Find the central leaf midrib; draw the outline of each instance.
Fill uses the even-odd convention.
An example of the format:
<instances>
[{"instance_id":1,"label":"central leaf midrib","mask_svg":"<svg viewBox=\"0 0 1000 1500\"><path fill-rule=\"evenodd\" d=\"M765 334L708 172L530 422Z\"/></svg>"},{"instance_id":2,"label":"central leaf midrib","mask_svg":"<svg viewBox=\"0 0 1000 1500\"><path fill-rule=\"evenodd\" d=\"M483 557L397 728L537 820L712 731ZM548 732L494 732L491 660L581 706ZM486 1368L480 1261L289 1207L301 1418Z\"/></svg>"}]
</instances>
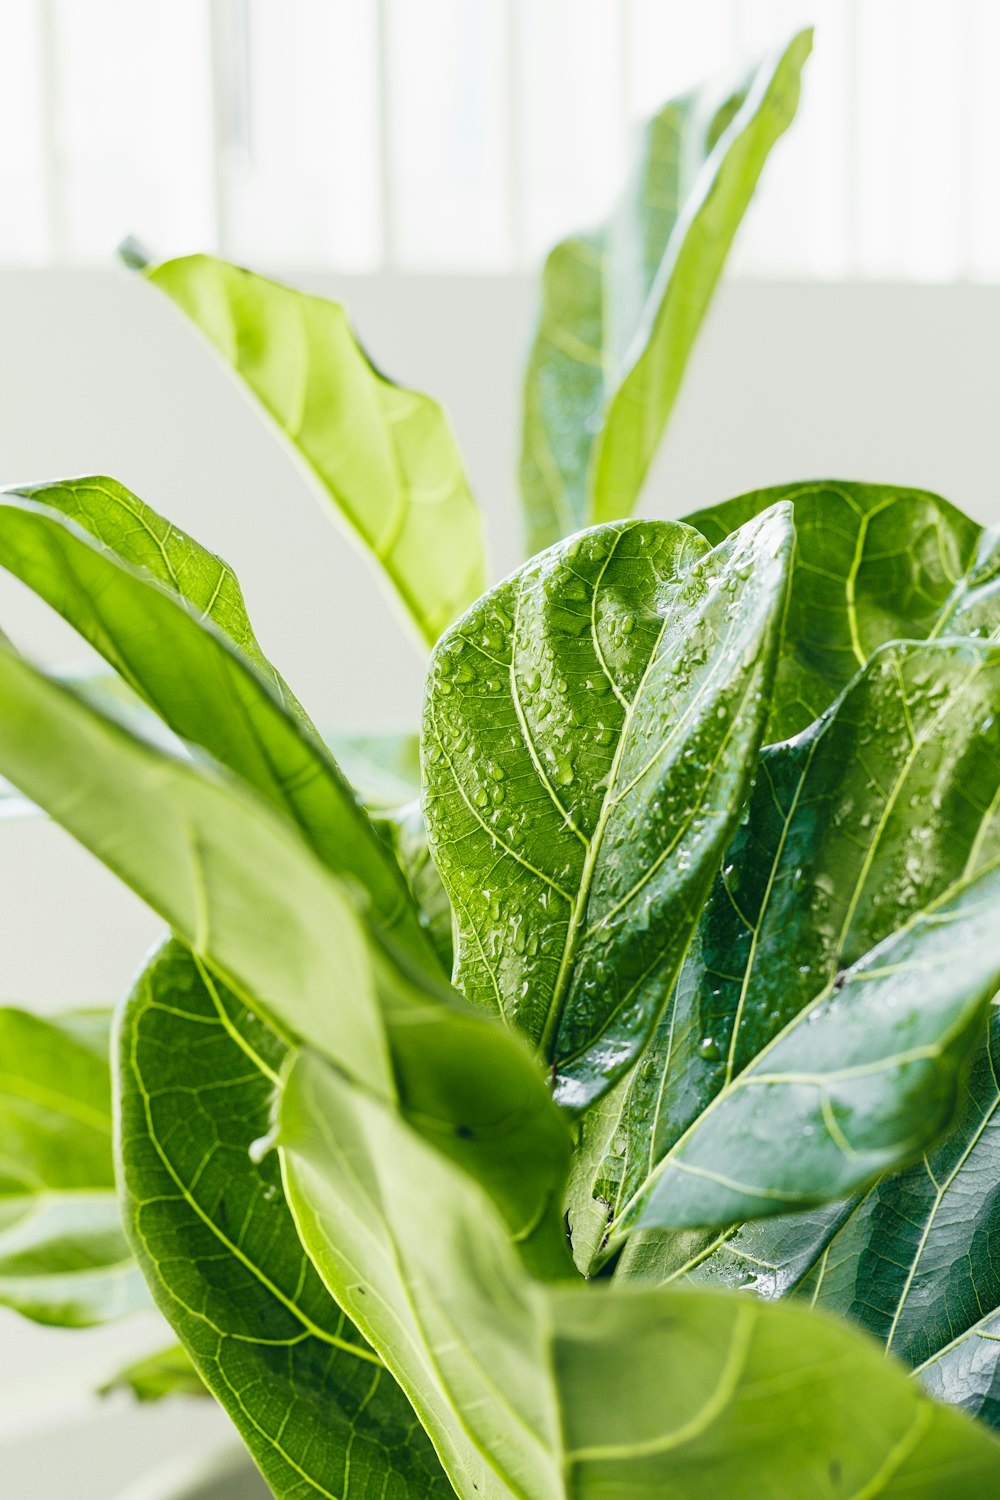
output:
<instances>
[{"instance_id":1,"label":"central leaf midrib","mask_svg":"<svg viewBox=\"0 0 1000 1500\"><path fill-rule=\"evenodd\" d=\"M553 1054L558 1037L569 988L572 969L591 892L591 888L608 821L624 795L639 783L676 737L705 695L706 687L716 675L725 656L724 648L735 630L736 620L730 620L720 649L702 683L653 756L625 788L619 791L616 787L617 776L637 707L641 700L650 674L659 660L662 643L673 614L672 609L664 616L646 666L623 721L599 814L584 863L580 884L570 917L562 956L538 1049L551 1064L556 1061ZM627 899L633 899L647 879L648 875L629 891ZM696 621L703 618L700 611L695 617ZM691 635L690 627L685 633L685 639ZM695 566L704 561L703 557L696 560Z\"/></svg>"},{"instance_id":2,"label":"central leaf midrib","mask_svg":"<svg viewBox=\"0 0 1000 1500\"><path fill-rule=\"evenodd\" d=\"M553 989L539 1046L540 1050L550 1063L555 1061L553 1054L557 1043L581 926L586 912L592 883L607 823L617 802L613 794L629 731L647 680L657 660L667 625L664 617L638 686L625 714L608 777L606 789L584 862L581 879L571 912L562 956Z\"/></svg>"}]
</instances>

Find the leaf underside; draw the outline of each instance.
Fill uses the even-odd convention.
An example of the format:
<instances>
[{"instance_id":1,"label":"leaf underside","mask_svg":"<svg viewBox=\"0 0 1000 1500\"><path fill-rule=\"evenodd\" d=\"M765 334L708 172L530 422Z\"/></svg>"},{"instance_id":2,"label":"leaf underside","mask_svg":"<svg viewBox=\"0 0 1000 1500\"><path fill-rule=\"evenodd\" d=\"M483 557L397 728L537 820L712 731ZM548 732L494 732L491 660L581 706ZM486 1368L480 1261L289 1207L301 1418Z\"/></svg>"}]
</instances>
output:
<instances>
[{"instance_id":1,"label":"leaf underside","mask_svg":"<svg viewBox=\"0 0 1000 1500\"><path fill-rule=\"evenodd\" d=\"M184 946L171 940L146 969L124 1010L120 1030L120 1149L126 1217L138 1257L159 1305L184 1343L201 1377L232 1418L278 1499L382 1494L397 1500L451 1493L431 1448L403 1394L357 1330L326 1292L303 1252L287 1208L276 1155L251 1162L250 1146L269 1129L271 1096L286 1050L273 1033L209 975Z\"/></svg>"},{"instance_id":2,"label":"leaf underside","mask_svg":"<svg viewBox=\"0 0 1000 1500\"><path fill-rule=\"evenodd\" d=\"M300 292L207 255L192 255L149 268L143 273L204 332L222 359L264 408L305 468L309 480L385 578L418 637L427 647L483 590L486 578L482 520L470 490L450 424L438 403L423 394L398 386L375 369L353 334L346 313L339 304Z\"/></svg>"},{"instance_id":3,"label":"leaf underside","mask_svg":"<svg viewBox=\"0 0 1000 1500\"><path fill-rule=\"evenodd\" d=\"M945 1483L962 1495L987 1500L1000 1480L1000 1445L957 1413L931 1404L898 1368L846 1327L791 1303L771 1305L709 1291L619 1288L606 1281L587 1288L546 1287L526 1276L495 1213L471 1180L459 1175L394 1113L305 1051L284 1075L278 1127L286 1186L302 1240L330 1289L393 1369L434 1440L451 1481L464 1500L598 1500L653 1494L677 1500L704 1500L707 1474L720 1493L739 1495L752 1473L755 1494L792 1497L810 1493L843 1500L865 1493L891 1500L937 1500Z\"/></svg>"}]
</instances>

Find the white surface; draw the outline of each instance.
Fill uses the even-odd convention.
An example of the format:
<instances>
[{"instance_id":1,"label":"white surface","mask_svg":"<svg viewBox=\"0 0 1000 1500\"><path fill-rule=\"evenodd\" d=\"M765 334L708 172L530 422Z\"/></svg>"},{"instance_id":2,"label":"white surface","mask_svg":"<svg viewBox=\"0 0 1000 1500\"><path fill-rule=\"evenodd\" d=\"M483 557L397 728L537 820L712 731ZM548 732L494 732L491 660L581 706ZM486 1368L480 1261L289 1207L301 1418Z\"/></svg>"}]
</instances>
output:
<instances>
[{"instance_id":1,"label":"white surface","mask_svg":"<svg viewBox=\"0 0 1000 1500\"><path fill-rule=\"evenodd\" d=\"M109 471L235 564L261 639L320 723L345 727L414 723L420 702L421 662L392 619L363 563L330 524L283 452L207 351L166 302L121 272L0 273L0 484L89 471ZM728 286L716 305L642 510L672 516L758 485L824 474L934 487L981 519L999 520L996 349L1000 344L1000 289L749 284ZM519 371L530 328L534 290L528 280L327 279L313 285L346 298L376 362L392 374L440 394L451 410L493 532L496 573L517 561L515 489ZM45 1008L118 997L157 933L157 922L57 830L38 822L0 823L0 896L6 939L0 952L0 997ZM101 1409L95 1425L2 1452L0 1492L7 1500L100 1500L182 1442L207 1442L222 1424L203 1409L137 1413L118 1403ZM19 1430L27 1415L56 1410L140 1342L141 1328L78 1334L32 1328L0 1314L0 1435ZM0 627L49 663L79 660L72 638L13 582L0 577ZM116 1471L101 1481L102 1454Z\"/></svg>"}]
</instances>

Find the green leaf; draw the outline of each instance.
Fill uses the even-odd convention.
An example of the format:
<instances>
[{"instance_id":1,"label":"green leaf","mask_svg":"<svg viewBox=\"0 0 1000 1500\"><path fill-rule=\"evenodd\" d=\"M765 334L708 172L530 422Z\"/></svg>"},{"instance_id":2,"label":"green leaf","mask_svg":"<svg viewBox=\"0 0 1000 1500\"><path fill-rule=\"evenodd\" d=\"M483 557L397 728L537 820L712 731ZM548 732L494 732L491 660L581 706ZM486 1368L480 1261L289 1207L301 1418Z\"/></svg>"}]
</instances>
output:
<instances>
[{"instance_id":1,"label":"green leaf","mask_svg":"<svg viewBox=\"0 0 1000 1500\"><path fill-rule=\"evenodd\" d=\"M111 1090L107 1013L82 1013L46 1020L10 1006L0 1008L0 1302L41 1323L85 1327L119 1318L148 1305L145 1288L126 1241L117 1204L112 1147Z\"/></svg>"},{"instance_id":2,"label":"green leaf","mask_svg":"<svg viewBox=\"0 0 1000 1500\"><path fill-rule=\"evenodd\" d=\"M345 310L339 304L292 289L206 255L192 255L146 269L143 275L169 296L204 333L224 361L256 397L290 445L316 490L382 571L418 635L427 646L484 590L486 578L482 521L465 476L462 460L445 413L433 399L393 383L373 366L353 334Z\"/></svg>"},{"instance_id":3,"label":"green leaf","mask_svg":"<svg viewBox=\"0 0 1000 1500\"><path fill-rule=\"evenodd\" d=\"M629 1228L719 1228L841 1197L931 1147L955 1115L966 1060L980 1038L988 1003L1000 983L1000 934L992 908L1000 891L1000 649L983 642L954 641L884 647L827 716L795 740L766 749L746 819L728 852L656 1041L602 1117L589 1120L574 1196L574 1243L585 1264L610 1228L613 1239Z\"/></svg>"},{"instance_id":4,"label":"green leaf","mask_svg":"<svg viewBox=\"0 0 1000 1500\"><path fill-rule=\"evenodd\" d=\"M323 1278L394 1372L434 1441L445 1469L462 1500L620 1500L645 1494L677 1500L743 1494L751 1474L754 1495L936 1500L945 1492L986 1500L1000 1481L1000 1444L957 1413L934 1405L863 1337L794 1303L770 1305L713 1291L619 1289L609 1282L571 1289L532 1282L515 1257L491 1205L391 1111L305 1051L284 1074L278 1129L286 1187L301 1237Z\"/></svg>"},{"instance_id":5,"label":"green leaf","mask_svg":"<svg viewBox=\"0 0 1000 1500\"><path fill-rule=\"evenodd\" d=\"M372 1090L399 1099L418 1126L486 1184L533 1264L563 1272L565 1251L559 1208L569 1151L569 1135L534 1060L517 1037L468 1006L395 947L366 932L344 886L318 861L286 820L242 785L200 766L174 758L102 714L66 685L55 683L5 647L0 649L0 769L163 916L213 972L282 1032L308 1041Z\"/></svg>"},{"instance_id":6,"label":"green leaf","mask_svg":"<svg viewBox=\"0 0 1000 1500\"><path fill-rule=\"evenodd\" d=\"M925 491L836 481L778 486L756 491L685 518L714 545L778 501L791 502L794 512L796 543L782 653L776 677L768 737L778 741L798 733L823 712L879 647L892 640L933 638L945 634L992 634L1000 625L1000 597L997 580L1000 563L996 534L985 531L940 497Z\"/></svg>"},{"instance_id":7,"label":"green leaf","mask_svg":"<svg viewBox=\"0 0 1000 1500\"><path fill-rule=\"evenodd\" d=\"M588 524L626 517L632 510L676 398L684 370L731 245L771 149L793 119L798 101L801 69L811 49L811 31L797 35L782 55L765 60L734 89L713 84L666 105L647 125L631 182L610 221L596 232L569 237L551 251L544 270L540 321L526 374L521 469L529 554Z\"/></svg>"},{"instance_id":8,"label":"green leaf","mask_svg":"<svg viewBox=\"0 0 1000 1500\"><path fill-rule=\"evenodd\" d=\"M633 1063L656 1025L723 851L736 824L760 741L782 610L791 538L787 513L778 508L711 553L694 531L672 522L623 522L597 528L543 554L488 594L437 646L428 683L423 740L426 815L432 852L454 908L457 928L456 985L477 1005L494 1009L538 1046L555 1076L559 1101L578 1109L589 1104Z\"/></svg>"},{"instance_id":9,"label":"green leaf","mask_svg":"<svg viewBox=\"0 0 1000 1500\"><path fill-rule=\"evenodd\" d=\"M281 679L259 651L233 571L112 480L99 478L77 480L0 495L0 562L68 620L183 741L200 746L272 802L298 828L323 862L335 872L356 879L368 893L380 922L433 970L438 967L403 877L328 751Z\"/></svg>"},{"instance_id":10,"label":"green leaf","mask_svg":"<svg viewBox=\"0 0 1000 1500\"><path fill-rule=\"evenodd\" d=\"M978 1053L963 1093L959 1120L945 1142L905 1171L883 1177L866 1193L818 1212L741 1227L690 1273L696 1279L750 1289L769 1297L794 1294L857 1322L917 1372L934 1395L1000 1427L1000 1276L994 1250L998 1228L1000 1159L1000 1012L994 1005L989 1034Z\"/></svg>"},{"instance_id":11,"label":"green leaf","mask_svg":"<svg viewBox=\"0 0 1000 1500\"><path fill-rule=\"evenodd\" d=\"M109 1395L121 1390L129 1391L140 1403L151 1403L173 1396L203 1397L210 1394L183 1345L171 1344L124 1367L100 1388L99 1395Z\"/></svg>"},{"instance_id":12,"label":"green leaf","mask_svg":"<svg viewBox=\"0 0 1000 1500\"><path fill-rule=\"evenodd\" d=\"M185 1346L205 1384L231 1416L278 1499L372 1493L419 1497L448 1494L448 1486L404 1396L362 1336L328 1295L302 1250L289 1214L275 1157L252 1163L249 1148L267 1130L272 1092L285 1050L275 1035L211 977L182 945L172 940L154 957L126 1005L119 1030L119 1141L125 1213L137 1255L159 1305Z\"/></svg>"},{"instance_id":13,"label":"green leaf","mask_svg":"<svg viewBox=\"0 0 1000 1500\"><path fill-rule=\"evenodd\" d=\"M453 913L447 893L431 856L426 826L419 800L372 816L375 825L392 846L399 865L406 875L415 902L421 913L443 969L450 974L453 964Z\"/></svg>"}]
</instances>

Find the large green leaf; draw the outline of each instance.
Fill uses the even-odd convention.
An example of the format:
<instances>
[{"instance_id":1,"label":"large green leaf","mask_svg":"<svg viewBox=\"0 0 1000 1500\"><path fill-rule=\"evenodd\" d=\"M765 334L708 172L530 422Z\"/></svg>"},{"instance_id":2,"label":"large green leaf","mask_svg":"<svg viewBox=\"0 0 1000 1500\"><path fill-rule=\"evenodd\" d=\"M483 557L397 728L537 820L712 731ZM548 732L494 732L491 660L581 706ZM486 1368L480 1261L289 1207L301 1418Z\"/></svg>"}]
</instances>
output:
<instances>
[{"instance_id":1,"label":"large green leaf","mask_svg":"<svg viewBox=\"0 0 1000 1500\"><path fill-rule=\"evenodd\" d=\"M543 277L541 315L525 382L521 480L531 554L589 523L626 517L632 510L677 395L686 364L732 243L770 150L792 120L798 103L800 72L811 48L811 32L802 32L780 56L769 58L735 87L714 84L666 105L647 125L631 182L613 216L603 228L563 240L549 255Z\"/></svg>"},{"instance_id":2,"label":"large green leaf","mask_svg":"<svg viewBox=\"0 0 1000 1500\"><path fill-rule=\"evenodd\" d=\"M695 531L672 522L620 522L592 530L541 555L492 591L443 638L433 658L426 699L423 745L426 813L431 848L456 914L456 984L476 1004L496 1010L537 1044L555 1076L559 1100L576 1108L590 1103L633 1062L656 1024L725 846L737 822L762 733L783 603L791 541L787 512L777 508L711 553Z\"/></svg>"},{"instance_id":3,"label":"large green leaf","mask_svg":"<svg viewBox=\"0 0 1000 1500\"><path fill-rule=\"evenodd\" d=\"M268 1128L271 1095L285 1050L275 1035L209 975L184 946L171 940L143 973L123 1012L119 1042L119 1152L122 1165L123 1207L135 1250L158 1303L182 1340L205 1383L233 1419L279 1500L310 1496L419 1498L450 1493L434 1455L401 1391L370 1347L327 1292L305 1256L286 1205L275 1157L252 1163L249 1148Z\"/></svg>"},{"instance_id":4,"label":"large green leaf","mask_svg":"<svg viewBox=\"0 0 1000 1500\"><path fill-rule=\"evenodd\" d=\"M986 1500L1000 1483L1000 1445L958 1413L935 1406L863 1337L794 1303L772 1305L711 1291L617 1289L613 1282L577 1289L544 1286L525 1275L491 1206L470 1179L460 1176L395 1114L308 1053L300 1053L284 1077L278 1128L286 1188L303 1242L333 1295L346 1307L405 1388L462 1500L624 1500L655 1494L659 1500L705 1500L706 1495L750 1495L792 1500L808 1495L833 1500L938 1500L946 1492Z\"/></svg>"},{"instance_id":5,"label":"large green leaf","mask_svg":"<svg viewBox=\"0 0 1000 1500\"><path fill-rule=\"evenodd\" d=\"M87 1012L46 1020L10 1006L0 1008L0 1302L39 1322L82 1327L109 1321L149 1305L145 1289L122 1229L116 1194L113 1162L108 1014Z\"/></svg>"},{"instance_id":6,"label":"large green leaf","mask_svg":"<svg viewBox=\"0 0 1000 1500\"><path fill-rule=\"evenodd\" d=\"M942 1145L905 1171L883 1177L867 1193L821 1211L741 1227L687 1274L694 1278L752 1290L769 1297L797 1294L815 1305L853 1318L920 1374L933 1393L1000 1427L1000 1268L995 1254L1000 1222L1000 1014L994 1006L989 1036L980 1050L964 1090L959 1121Z\"/></svg>"},{"instance_id":7,"label":"large green leaf","mask_svg":"<svg viewBox=\"0 0 1000 1500\"><path fill-rule=\"evenodd\" d=\"M956 641L884 647L831 712L797 739L765 750L746 820L729 850L656 1041L630 1080L585 1127L572 1215L577 1256L587 1265L609 1231L615 1239L624 1229L720 1227L840 1197L930 1147L954 1116L965 1059L980 1037L986 1008L1000 981L1000 934L994 908L1000 887L1000 648L980 642Z\"/></svg>"},{"instance_id":8,"label":"large green leaf","mask_svg":"<svg viewBox=\"0 0 1000 1500\"><path fill-rule=\"evenodd\" d=\"M375 914L387 930L434 969L435 958L397 863L376 834L350 786L276 671L263 657L247 617L239 585L229 568L111 479L90 478L0 495L0 563L33 589L74 626L183 741L202 747L276 805L296 825L329 869L357 880L371 897Z\"/></svg>"},{"instance_id":9,"label":"large green leaf","mask_svg":"<svg viewBox=\"0 0 1000 1500\"><path fill-rule=\"evenodd\" d=\"M169 296L205 334L225 362L262 404L322 497L384 573L421 640L427 645L482 592L486 580L482 520L467 483L460 454L444 410L429 397L395 384L374 367L355 338L342 305L308 295L207 255L192 255L145 269L145 277Z\"/></svg>"},{"instance_id":10,"label":"large green leaf","mask_svg":"<svg viewBox=\"0 0 1000 1500\"><path fill-rule=\"evenodd\" d=\"M1000 556L997 539L938 496L921 490L824 480L756 491L686 518L714 545L780 500L793 504L796 544L782 654L776 676L768 738L780 740L798 733L824 711L878 647L892 640L933 638L945 634L992 634L1000 625Z\"/></svg>"},{"instance_id":11,"label":"large green leaf","mask_svg":"<svg viewBox=\"0 0 1000 1500\"><path fill-rule=\"evenodd\" d=\"M471 1009L443 983L437 984L395 947L389 954L363 926L347 891L316 858L287 820L247 788L212 769L174 758L108 717L67 686L54 682L7 648L0 648L0 768L165 918L214 972L281 1031L304 1039L378 1093L401 1098L410 1119L488 1186L531 1262L561 1271L565 1254L559 1207L569 1148L568 1132L526 1047L501 1025Z\"/></svg>"}]
</instances>

